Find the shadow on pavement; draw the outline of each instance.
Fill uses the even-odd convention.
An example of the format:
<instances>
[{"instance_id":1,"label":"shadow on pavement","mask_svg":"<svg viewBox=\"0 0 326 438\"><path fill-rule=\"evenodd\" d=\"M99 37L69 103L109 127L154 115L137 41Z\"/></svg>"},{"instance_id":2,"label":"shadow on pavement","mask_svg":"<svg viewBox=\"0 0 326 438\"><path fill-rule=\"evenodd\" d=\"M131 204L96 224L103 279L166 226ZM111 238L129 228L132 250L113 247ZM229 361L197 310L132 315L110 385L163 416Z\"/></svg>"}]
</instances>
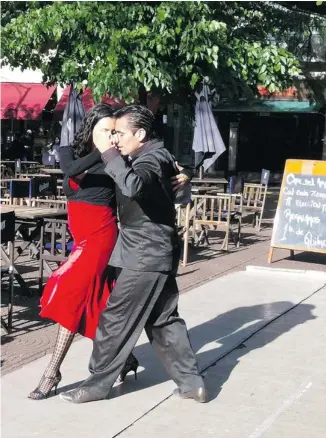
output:
<instances>
[{"instance_id":1,"label":"shadow on pavement","mask_svg":"<svg viewBox=\"0 0 326 438\"><path fill-rule=\"evenodd\" d=\"M300 304L300 312L294 311L289 315L289 310L297 306L293 303L284 301L252 306L236 308L189 330L189 335L199 363L201 370L207 370L203 373L207 375L206 383L210 400L215 399L232 372L239 362L240 358L254 350L262 348L267 344L271 343L280 336L288 332L298 325L305 323L316 318L312 312L315 306L306 304ZM109 399L154 386L169 380L167 375L158 365L156 361L151 359L153 352L151 344L147 343L134 349L134 353L145 368L139 375L139 379L135 382L130 374L125 383L115 387L111 391ZM262 336L258 336L247 346L246 341L250 338L270 321L277 319L277 324L269 324ZM216 366L220 367L221 371L217 378L210 375L210 370ZM60 392L68 391L78 386L81 382L76 383L60 388ZM217 362L227 353L227 356L221 365ZM209 351L201 351L207 346L211 345ZM215 343L217 348L211 348Z\"/></svg>"}]
</instances>

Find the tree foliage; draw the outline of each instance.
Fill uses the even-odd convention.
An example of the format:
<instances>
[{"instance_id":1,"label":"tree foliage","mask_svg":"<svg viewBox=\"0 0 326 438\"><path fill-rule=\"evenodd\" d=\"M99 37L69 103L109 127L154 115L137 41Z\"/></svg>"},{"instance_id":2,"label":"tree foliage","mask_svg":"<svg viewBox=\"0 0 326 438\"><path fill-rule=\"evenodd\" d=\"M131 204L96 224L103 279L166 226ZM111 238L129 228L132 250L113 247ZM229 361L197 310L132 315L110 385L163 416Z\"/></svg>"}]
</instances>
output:
<instances>
[{"instance_id":1,"label":"tree foliage","mask_svg":"<svg viewBox=\"0 0 326 438\"><path fill-rule=\"evenodd\" d=\"M107 91L113 96L131 101L138 95L140 87L175 100L187 98L203 81L215 86L220 94L236 97L257 93L257 85L263 85L271 92L285 88L293 83L301 72L297 51L298 45L293 44L298 29L304 34L311 24L309 17L297 15L295 20L288 17L289 12L282 7L275 7L274 2L199 2L195 1L179 2L122 2L118 1L102 2L3 2L2 58L13 67L41 69L46 83L66 83L73 80L79 83L86 79L97 100Z\"/></svg>"}]
</instances>

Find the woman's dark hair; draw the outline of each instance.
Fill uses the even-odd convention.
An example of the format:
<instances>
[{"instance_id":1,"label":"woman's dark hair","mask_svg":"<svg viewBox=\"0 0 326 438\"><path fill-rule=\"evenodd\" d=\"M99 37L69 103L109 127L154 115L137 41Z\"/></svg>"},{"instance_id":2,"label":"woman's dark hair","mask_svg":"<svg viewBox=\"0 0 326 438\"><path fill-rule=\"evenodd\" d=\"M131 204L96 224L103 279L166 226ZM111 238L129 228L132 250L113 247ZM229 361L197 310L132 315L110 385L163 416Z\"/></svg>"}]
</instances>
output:
<instances>
[{"instance_id":1,"label":"woman's dark hair","mask_svg":"<svg viewBox=\"0 0 326 438\"><path fill-rule=\"evenodd\" d=\"M115 112L114 117L117 119L127 116L128 120L131 128L136 129L134 130L144 129L146 133L146 140L150 140L156 137L155 128L155 119L154 115L147 107L140 105L128 105L120 109Z\"/></svg>"},{"instance_id":2,"label":"woman's dark hair","mask_svg":"<svg viewBox=\"0 0 326 438\"><path fill-rule=\"evenodd\" d=\"M76 156L84 156L91 152L92 146L92 132L96 124L102 119L108 117L113 117L114 111L111 106L106 103L99 103L94 106L87 114L83 120L79 130L76 134L72 146L75 150Z\"/></svg>"}]
</instances>

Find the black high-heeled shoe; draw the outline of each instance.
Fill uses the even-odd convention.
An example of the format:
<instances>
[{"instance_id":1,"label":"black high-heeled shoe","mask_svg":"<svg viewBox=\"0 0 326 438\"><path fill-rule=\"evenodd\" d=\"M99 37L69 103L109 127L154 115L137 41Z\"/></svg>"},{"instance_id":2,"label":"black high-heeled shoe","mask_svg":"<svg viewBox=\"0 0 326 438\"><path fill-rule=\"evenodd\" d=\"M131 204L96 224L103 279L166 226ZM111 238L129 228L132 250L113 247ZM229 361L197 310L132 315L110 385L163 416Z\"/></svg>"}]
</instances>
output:
<instances>
[{"instance_id":1,"label":"black high-heeled shoe","mask_svg":"<svg viewBox=\"0 0 326 438\"><path fill-rule=\"evenodd\" d=\"M134 372L135 380L137 380L137 369L139 365L139 363L135 356L134 356L131 354L128 358L118 378L119 383L120 382L124 382L126 375L131 371L133 371Z\"/></svg>"},{"instance_id":2,"label":"black high-heeled shoe","mask_svg":"<svg viewBox=\"0 0 326 438\"><path fill-rule=\"evenodd\" d=\"M54 388L54 393L56 396L57 392L57 388L62 379L62 375L61 375L60 371L59 371L56 376L52 377L43 376L40 382L38 387L28 395L28 398L35 400L40 400L48 398L53 388ZM45 380L49 383L46 385L49 389L45 392L42 392L40 389Z\"/></svg>"}]
</instances>

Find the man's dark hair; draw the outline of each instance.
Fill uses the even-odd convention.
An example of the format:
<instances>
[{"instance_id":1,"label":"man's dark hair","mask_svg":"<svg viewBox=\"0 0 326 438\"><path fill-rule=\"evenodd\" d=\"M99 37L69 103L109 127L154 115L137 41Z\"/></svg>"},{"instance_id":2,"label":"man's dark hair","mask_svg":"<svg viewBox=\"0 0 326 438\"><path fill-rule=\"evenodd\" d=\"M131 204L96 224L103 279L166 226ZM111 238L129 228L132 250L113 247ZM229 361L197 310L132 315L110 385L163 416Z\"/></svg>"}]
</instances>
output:
<instances>
[{"instance_id":1,"label":"man's dark hair","mask_svg":"<svg viewBox=\"0 0 326 438\"><path fill-rule=\"evenodd\" d=\"M154 115L147 107L140 105L128 105L114 112L114 118L119 119L126 116L128 119L131 128L137 130L144 129L146 133L146 140L150 140L156 137L155 128L155 119Z\"/></svg>"}]
</instances>

